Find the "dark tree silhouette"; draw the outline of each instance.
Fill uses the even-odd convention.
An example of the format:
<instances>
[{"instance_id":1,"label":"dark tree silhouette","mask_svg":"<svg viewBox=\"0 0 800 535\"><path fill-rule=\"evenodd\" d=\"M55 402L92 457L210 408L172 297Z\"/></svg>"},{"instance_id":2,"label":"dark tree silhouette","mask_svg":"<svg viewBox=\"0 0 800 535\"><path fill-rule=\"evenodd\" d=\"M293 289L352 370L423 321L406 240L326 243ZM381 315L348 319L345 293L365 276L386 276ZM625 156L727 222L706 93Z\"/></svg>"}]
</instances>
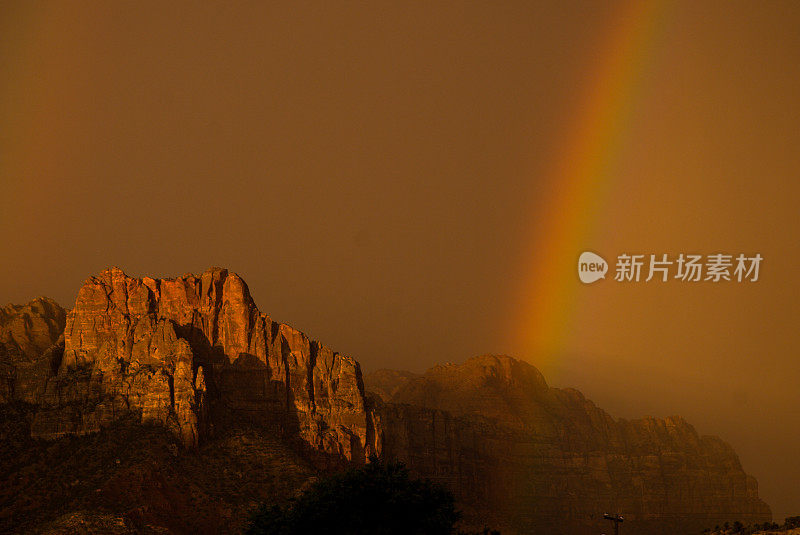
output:
<instances>
[{"instance_id":1,"label":"dark tree silhouette","mask_svg":"<svg viewBox=\"0 0 800 535\"><path fill-rule=\"evenodd\" d=\"M411 535L450 535L460 515L455 509L453 495L440 486L427 480L412 479L404 466L399 463L385 464L374 458L366 466L320 480L286 506L264 504L253 516L247 531L248 535L342 534Z\"/></svg>"}]
</instances>

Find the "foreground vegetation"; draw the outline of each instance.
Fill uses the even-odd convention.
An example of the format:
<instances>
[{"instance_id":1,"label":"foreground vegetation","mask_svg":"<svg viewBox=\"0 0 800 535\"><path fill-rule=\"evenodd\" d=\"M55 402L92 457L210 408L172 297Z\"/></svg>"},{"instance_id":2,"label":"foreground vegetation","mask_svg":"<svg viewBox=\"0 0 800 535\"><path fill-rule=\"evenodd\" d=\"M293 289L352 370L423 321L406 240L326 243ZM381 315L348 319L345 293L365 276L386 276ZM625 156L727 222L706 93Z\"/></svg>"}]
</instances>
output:
<instances>
[{"instance_id":1,"label":"foreground vegetation","mask_svg":"<svg viewBox=\"0 0 800 535\"><path fill-rule=\"evenodd\" d=\"M22 406L0 405L0 533L193 533L240 533L245 527L250 513L267 498L282 503L298 493L316 477L316 472L284 442L265 431L225 429L197 451L184 451L173 435L162 427L121 421L98 433L81 437L69 436L52 441L34 440L29 437L30 410Z\"/></svg>"},{"instance_id":2,"label":"foreground vegetation","mask_svg":"<svg viewBox=\"0 0 800 535\"><path fill-rule=\"evenodd\" d=\"M264 504L253 517L247 535L298 535L307 533L398 535L450 535L455 533L460 514L456 510L452 494L443 487L428 480L420 480L410 477L408 470L400 463L384 463L373 457L366 466L354 469L319 480L287 505ZM483 534L498 533L484 529Z\"/></svg>"},{"instance_id":3,"label":"foreground vegetation","mask_svg":"<svg viewBox=\"0 0 800 535\"><path fill-rule=\"evenodd\" d=\"M748 526L744 526L741 522L737 521L732 524L726 523L721 526L715 526L713 530L709 529L704 530L704 533L711 533L711 535L738 535L779 534L792 535L796 534L800 535L800 516L788 517L783 524L779 524L772 522L767 522Z\"/></svg>"}]
</instances>

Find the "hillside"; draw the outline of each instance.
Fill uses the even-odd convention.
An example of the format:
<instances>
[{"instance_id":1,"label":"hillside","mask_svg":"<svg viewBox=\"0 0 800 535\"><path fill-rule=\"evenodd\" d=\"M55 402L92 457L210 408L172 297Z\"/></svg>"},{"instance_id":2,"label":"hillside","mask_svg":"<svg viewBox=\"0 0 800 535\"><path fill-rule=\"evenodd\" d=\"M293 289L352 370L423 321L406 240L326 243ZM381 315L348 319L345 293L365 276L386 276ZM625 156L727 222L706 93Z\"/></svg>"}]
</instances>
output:
<instances>
[{"instance_id":1,"label":"hillside","mask_svg":"<svg viewBox=\"0 0 800 535\"><path fill-rule=\"evenodd\" d=\"M549 388L540 372L527 363L507 356L483 355L459 364L439 365L414 378L399 372L396 384L387 383L385 371L379 375L381 392L394 392L381 407L385 454L405 461L417 474L447 482L463 502L492 513L493 523L521 533L539 529L547 533L594 533L603 526L603 512L619 512L625 515L625 533L689 533L737 519L746 524L771 520L770 508L758 497L757 481L745 473L733 448L717 437L699 435L690 424L678 416L635 420L614 419L576 390ZM371 388L373 374L364 376L367 389Z\"/></svg>"},{"instance_id":2,"label":"hillside","mask_svg":"<svg viewBox=\"0 0 800 535\"><path fill-rule=\"evenodd\" d=\"M251 510L264 501L282 503L296 494L317 472L284 441L252 429L228 429L196 451L185 451L177 438L162 426L119 420L97 433L81 437L71 436L49 441L30 438L29 406L2 405L0 412L0 532L5 533L97 533L236 533L242 529Z\"/></svg>"},{"instance_id":3,"label":"hillside","mask_svg":"<svg viewBox=\"0 0 800 535\"><path fill-rule=\"evenodd\" d=\"M488 355L433 368L424 374L384 370L363 377L359 363L259 311L241 277L220 267L175 278L134 278L113 267L85 281L70 312L44 298L0 309L0 409L2 413L0 531L71 532L80 524L101 531L234 532L242 526L250 509L262 500L277 502L291 498L311 477L366 462L371 454L402 461L416 474L445 484L457 498L467 526L502 528L505 533L593 533L606 528L601 514L610 511L626 514L626 533L688 533L736 519L746 524L772 520L769 508L758 496L757 482L744 471L734 450L720 438L703 436L681 418L616 420L575 390L550 388L539 370L512 357Z\"/></svg>"}]
</instances>

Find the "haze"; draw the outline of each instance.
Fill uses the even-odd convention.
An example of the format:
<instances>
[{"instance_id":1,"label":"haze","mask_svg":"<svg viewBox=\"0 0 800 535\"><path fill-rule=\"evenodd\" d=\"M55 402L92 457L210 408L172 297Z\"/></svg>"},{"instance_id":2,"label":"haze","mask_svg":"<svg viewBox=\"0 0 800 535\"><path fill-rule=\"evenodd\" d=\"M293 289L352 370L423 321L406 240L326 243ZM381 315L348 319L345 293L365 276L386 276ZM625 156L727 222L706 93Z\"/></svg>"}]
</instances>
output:
<instances>
[{"instance_id":1,"label":"haze","mask_svg":"<svg viewBox=\"0 0 800 535\"><path fill-rule=\"evenodd\" d=\"M115 264L131 275L175 276L220 264L244 276L261 310L358 359L366 369L393 368L415 370L484 353L507 353L538 365L553 386L574 386L616 417L682 415L704 434L718 434L733 445L778 520L800 512L800 412L798 200L800 159L800 3L694 2L661 4L649 50L640 57L636 87L625 87L627 112L614 148L617 162L593 213L590 232L554 263L568 272L564 334L556 347L531 335L523 309L539 297L526 291L539 244L530 238L545 221L556 185L547 170L585 110L581 107L606 40L627 12L625 4L608 2L402 3L271 3L267 5L214 3L5 3L0 11L0 301L21 303L44 294L71 308L83 279ZM613 257L620 253L759 253L765 258L758 283L694 284L579 284L574 261L583 249Z\"/></svg>"}]
</instances>

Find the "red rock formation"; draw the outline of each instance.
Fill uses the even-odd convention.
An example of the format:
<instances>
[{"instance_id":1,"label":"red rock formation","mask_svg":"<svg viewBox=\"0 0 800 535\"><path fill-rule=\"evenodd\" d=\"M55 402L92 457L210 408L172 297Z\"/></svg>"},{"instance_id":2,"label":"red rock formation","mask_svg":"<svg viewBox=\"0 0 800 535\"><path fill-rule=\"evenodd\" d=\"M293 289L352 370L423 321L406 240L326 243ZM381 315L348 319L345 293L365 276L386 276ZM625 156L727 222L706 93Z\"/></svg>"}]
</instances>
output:
<instances>
[{"instance_id":1,"label":"red rock formation","mask_svg":"<svg viewBox=\"0 0 800 535\"><path fill-rule=\"evenodd\" d=\"M436 366L420 377L402 380L390 400L379 408L385 455L402 460L417 474L443 482L454 491L472 520L506 528L502 532L595 533L607 528L602 521L603 512L618 512L626 516L624 533L690 533L725 521L762 522L772 519L769 508L758 496L756 480L744 472L733 449L716 437L700 437L691 425L678 417L629 421L614 419L575 390L549 388L535 367L505 356L482 356L458 365ZM382 373L379 384L384 391L394 388ZM368 374L366 381L369 390L372 378Z\"/></svg>"},{"instance_id":2,"label":"red rock formation","mask_svg":"<svg viewBox=\"0 0 800 535\"><path fill-rule=\"evenodd\" d=\"M272 320L257 309L242 278L217 267L198 276L188 275L174 279L131 278L115 267L87 280L66 320L63 356L56 375L49 380L31 431L41 438L94 431L107 422L134 411L145 421L159 421L173 428L188 445L193 445L221 419L238 418L284 430L301 438L313 452L361 463L374 448L370 417L365 406L359 363L307 338L303 333Z\"/></svg>"},{"instance_id":3,"label":"red rock formation","mask_svg":"<svg viewBox=\"0 0 800 535\"><path fill-rule=\"evenodd\" d=\"M25 305L8 305L0 309L0 403L16 400L35 403L42 394L47 380L60 357L63 339L66 311L53 301L46 298L38 298Z\"/></svg>"},{"instance_id":4,"label":"red rock formation","mask_svg":"<svg viewBox=\"0 0 800 535\"><path fill-rule=\"evenodd\" d=\"M505 528L503 532L596 533L606 528L601 517L606 510L626 515L625 533L685 533L726 521L761 522L771 519L768 506L758 498L757 484L743 469L733 449L717 438L700 436L682 418L615 420L575 390L550 388L536 368L509 357L483 356L458 365L436 366L423 375L383 370L369 378L384 401L366 398L359 364L258 311L242 278L219 268L172 279L132 278L113 268L87 280L69 314L47 299L0 309L0 402L20 401L35 405L29 431L35 437L49 438L96 431L119 419L161 422L190 447L233 419L292 436L318 462L363 462L371 452L404 460L415 473L443 482L453 490L471 521Z\"/></svg>"}]
</instances>

